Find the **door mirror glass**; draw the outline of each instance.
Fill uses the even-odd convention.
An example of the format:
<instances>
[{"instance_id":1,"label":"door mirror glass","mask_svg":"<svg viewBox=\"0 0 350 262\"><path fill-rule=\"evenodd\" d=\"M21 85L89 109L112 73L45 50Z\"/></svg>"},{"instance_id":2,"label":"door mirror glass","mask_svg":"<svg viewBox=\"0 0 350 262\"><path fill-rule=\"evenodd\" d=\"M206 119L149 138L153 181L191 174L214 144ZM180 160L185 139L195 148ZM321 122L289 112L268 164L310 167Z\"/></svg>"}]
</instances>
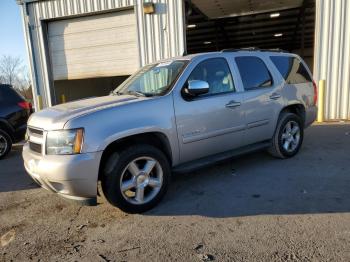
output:
<instances>
[{"instance_id":1,"label":"door mirror glass","mask_svg":"<svg viewBox=\"0 0 350 262\"><path fill-rule=\"evenodd\" d=\"M196 96L208 93L209 91L209 86L208 82L200 80L189 80L187 86L186 90L188 94L192 96Z\"/></svg>"}]
</instances>

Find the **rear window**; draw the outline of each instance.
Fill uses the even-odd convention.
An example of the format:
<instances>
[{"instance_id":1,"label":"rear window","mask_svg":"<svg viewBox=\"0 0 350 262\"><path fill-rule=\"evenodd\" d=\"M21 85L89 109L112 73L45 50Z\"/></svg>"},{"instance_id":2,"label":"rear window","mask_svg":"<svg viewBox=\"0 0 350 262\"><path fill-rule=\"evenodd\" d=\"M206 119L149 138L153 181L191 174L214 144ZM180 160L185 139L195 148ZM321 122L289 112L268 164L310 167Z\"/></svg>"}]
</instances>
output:
<instances>
[{"instance_id":1,"label":"rear window","mask_svg":"<svg viewBox=\"0 0 350 262\"><path fill-rule=\"evenodd\" d=\"M0 85L0 103L3 102L7 102L14 103L19 102L24 100L25 99L14 90L14 89L7 85Z\"/></svg>"},{"instance_id":2,"label":"rear window","mask_svg":"<svg viewBox=\"0 0 350 262\"><path fill-rule=\"evenodd\" d=\"M243 84L245 90L251 90L268 87L272 85L272 77L265 64L260 58L251 56L244 56L240 57L236 57L235 59Z\"/></svg>"},{"instance_id":3,"label":"rear window","mask_svg":"<svg viewBox=\"0 0 350 262\"><path fill-rule=\"evenodd\" d=\"M285 56L271 56L270 58L281 74L282 76L285 80L287 84L296 84L312 82L312 79L304 65L301 62L298 58Z\"/></svg>"}]
</instances>

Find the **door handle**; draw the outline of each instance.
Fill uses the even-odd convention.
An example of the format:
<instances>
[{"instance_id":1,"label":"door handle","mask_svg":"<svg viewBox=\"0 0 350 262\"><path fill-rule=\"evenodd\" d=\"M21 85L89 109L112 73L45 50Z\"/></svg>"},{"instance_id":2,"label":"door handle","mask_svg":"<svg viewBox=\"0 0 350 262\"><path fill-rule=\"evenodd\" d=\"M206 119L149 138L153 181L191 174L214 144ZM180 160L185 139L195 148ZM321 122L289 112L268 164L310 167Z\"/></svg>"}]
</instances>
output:
<instances>
[{"instance_id":1,"label":"door handle","mask_svg":"<svg viewBox=\"0 0 350 262\"><path fill-rule=\"evenodd\" d=\"M237 107L241 105L241 103L233 100L229 102L225 105L227 108L233 108Z\"/></svg>"},{"instance_id":2,"label":"door handle","mask_svg":"<svg viewBox=\"0 0 350 262\"><path fill-rule=\"evenodd\" d=\"M279 93L273 93L270 95L270 99L275 100L279 99L281 96Z\"/></svg>"}]
</instances>

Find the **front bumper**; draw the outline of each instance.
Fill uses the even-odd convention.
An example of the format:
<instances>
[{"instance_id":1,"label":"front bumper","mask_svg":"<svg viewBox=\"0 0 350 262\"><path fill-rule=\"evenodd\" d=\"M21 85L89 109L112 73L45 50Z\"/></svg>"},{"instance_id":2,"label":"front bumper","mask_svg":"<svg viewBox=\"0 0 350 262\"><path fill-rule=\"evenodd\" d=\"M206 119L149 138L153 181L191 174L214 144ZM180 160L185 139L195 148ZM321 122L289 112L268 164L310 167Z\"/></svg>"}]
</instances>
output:
<instances>
[{"instance_id":1,"label":"front bumper","mask_svg":"<svg viewBox=\"0 0 350 262\"><path fill-rule=\"evenodd\" d=\"M24 160L24 165L27 172L40 186L50 191L58 194L64 197L86 203L92 203L96 201L97 191L97 185L99 165L102 154L102 152L87 153L72 155L43 155L30 150L27 142L23 147L23 151L22 155Z\"/></svg>"}]
</instances>

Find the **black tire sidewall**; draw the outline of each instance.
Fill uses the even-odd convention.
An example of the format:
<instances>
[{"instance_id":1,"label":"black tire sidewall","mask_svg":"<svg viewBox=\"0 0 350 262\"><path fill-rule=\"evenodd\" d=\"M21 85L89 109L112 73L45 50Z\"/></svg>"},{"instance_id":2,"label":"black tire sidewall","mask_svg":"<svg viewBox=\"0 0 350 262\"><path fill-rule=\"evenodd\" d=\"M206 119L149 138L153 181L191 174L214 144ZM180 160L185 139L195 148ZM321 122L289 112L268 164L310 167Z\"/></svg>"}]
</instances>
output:
<instances>
[{"instance_id":1,"label":"black tire sidewall","mask_svg":"<svg viewBox=\"0 0 350 262\"><path fill-rule=\"evenodd\" d=\"M292 113L287 113L281 117L280 122L277 140L278 138L278 143L279 151L281 152L283 156L287 158L295 156L299 151L303 142L304 134L304 129L301 118L298 116ZM282 141L282 135L285 125L290 121L294 121L299 125L300 133L300 139L298 145L294 151L290 152L289 152L283 148Z\"/></svg>"},{"instance_id":2,"label":"black tire sidewall","mask_svg":"<svg viewBox=\"0 0 350 262\"><path fill-rule=\"evenodd\" d=\"M10 151L12 147L12 142L11 138L7 132L2 129L0 129L0 134L5 138L7 143L7 147L4 153L2 154L0 154L0 159L3 159Z\"/></svg>"},{"instance_id":3,"label":"black tire sidewall","mask_svg":"<svg viewBox=\"0 0 350 262\"><path fill-rule=\"evenodd\" d=\"M148 145L139 145L130 147L122 151L118 152L115 165L111 172L105 175L102 182L102 187L105 196L109 203L119 208L125 212L130 213L141 213L146 211L152 208L159 203L165 194L167 190L170 180L171 172L168 159L166 157L160 150L152 146ZM134 204L130 203L123 197L120 186L120 179L123 172L126 166L133 160L139 157L143 157L145 156L152 157L158 161L161 166L163 170L163 183L161 188L157 195L149 202L139 205Z\"/></svg>"}]
</instances>

